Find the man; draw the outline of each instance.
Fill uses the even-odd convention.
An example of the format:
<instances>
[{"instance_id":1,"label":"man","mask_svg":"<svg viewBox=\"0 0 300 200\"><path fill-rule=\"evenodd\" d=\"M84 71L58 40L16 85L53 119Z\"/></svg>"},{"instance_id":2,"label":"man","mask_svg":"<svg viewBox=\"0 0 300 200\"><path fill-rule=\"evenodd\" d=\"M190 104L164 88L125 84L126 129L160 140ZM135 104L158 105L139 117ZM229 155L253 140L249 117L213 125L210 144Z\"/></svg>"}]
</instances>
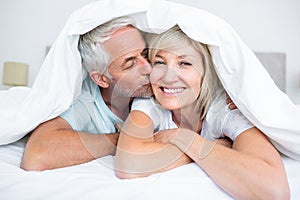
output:
<instances>
[{"instance_id":1,"label":"man","mask_svg":"<svg viewBox=\"0 0 300 200\"><path fill-rule=\"evenodd\" d=\"M131 19L122 17L115 19L97 27L91 31L81 36L78 47L81 53L83 66L87 69L89 75L84 82L81 95L75 103L64 113L60 116L44 123L38 126L33 132L28 141L21 164L21 168L28 170L42 170L51 169L84 163L103 156L114 154L116 145L118 138L114 125L118 123L122 123L128 115L131 101L133 97L150 96L152 92L149 82L149 75L151 71L151 67L146 58L147 54L145 50L146 46L145 42L139 31L132 26L133 22Z\"/></svg>"}]
</instances>

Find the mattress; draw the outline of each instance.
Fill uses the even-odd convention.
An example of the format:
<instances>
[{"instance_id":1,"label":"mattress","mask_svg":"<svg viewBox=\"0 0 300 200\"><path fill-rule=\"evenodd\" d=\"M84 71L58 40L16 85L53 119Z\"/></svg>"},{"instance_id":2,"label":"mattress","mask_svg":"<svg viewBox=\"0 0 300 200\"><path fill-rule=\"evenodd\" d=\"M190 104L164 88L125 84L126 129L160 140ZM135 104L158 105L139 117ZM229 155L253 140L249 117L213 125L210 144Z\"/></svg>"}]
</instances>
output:
<instances>
[{"instance_id":1,"label":"mattress","mask_svg":"<svg viewBox=\"0 0 300 200\"><path fill-rule=\"evenodd\" d=\"M25 200L44 199L42 200L53 199L82 199L114 199L127 200L142 199L146 200L159 199L187 199L191 200L196 199L233 199L215 184L197 165L193 163L182 166L169 171L153 175L148 177L126 180L118 179L115 175L113 168L113 156L108 156L94 160L90 162L79 165L52 170L40 171L27 171L23 170L19 167L27 138L26 137L14 143L0 146L0 199L5 200L20 199ZM291 199L295 200L300 199L300 162L284 156L282 156L284 164L286 169L291 192Z\"/></svg>"}]
</instances>

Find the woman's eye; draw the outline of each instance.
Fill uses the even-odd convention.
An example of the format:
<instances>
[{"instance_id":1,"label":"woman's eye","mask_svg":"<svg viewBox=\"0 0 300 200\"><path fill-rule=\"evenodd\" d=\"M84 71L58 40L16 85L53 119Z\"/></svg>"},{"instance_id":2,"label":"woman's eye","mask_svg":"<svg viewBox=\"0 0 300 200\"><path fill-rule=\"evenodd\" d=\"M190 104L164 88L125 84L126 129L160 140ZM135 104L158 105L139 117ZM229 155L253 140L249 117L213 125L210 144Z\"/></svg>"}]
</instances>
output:
<instances>
[{"instance_id":1,"label":"woman's eye","mask_svg":"<svg viewBox=\"0 0 300 200\"><path fill-rule=\"evenodd\" d=\"M154 61L152 65L155 66L162 66L166 64L162 61L156 60L158 61Z\"/></svg>"},{"instance_id":2,"label":"woman's eye","mask_svg":"<svg viewBox=\"0 0 300 200\"><path fill-rule=\"evenodd\" d=\"M191 66L192 64L191 63L182 61L181 63L180 61L180 66Z\"/></svg>"}]
</instances>

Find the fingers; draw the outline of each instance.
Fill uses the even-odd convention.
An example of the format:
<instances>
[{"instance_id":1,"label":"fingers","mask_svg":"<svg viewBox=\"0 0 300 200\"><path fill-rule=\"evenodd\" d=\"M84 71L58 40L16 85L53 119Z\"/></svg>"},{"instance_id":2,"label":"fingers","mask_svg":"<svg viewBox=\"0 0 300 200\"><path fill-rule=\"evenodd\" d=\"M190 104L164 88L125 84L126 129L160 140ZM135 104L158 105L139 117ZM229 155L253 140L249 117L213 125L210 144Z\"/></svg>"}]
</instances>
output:
<instances>
[{"instance_id":1,"label":"fingers","mask_svg":"<svg viewBox=\"0 0 300 200\"><path fill-rule=\"evenodd\" d=\"M226 104L228 105L228 104L232 103L232 101L230 97L229 96L226 100Z\"/></svg>"},{"instance_id":2,"label":"fingers","mask_svg":"<svg viewBox=\"0 0 300 200\"><path fill-rule=\"evenodd\" d=\"M238 109L237 108L237 106L235 105L230 97L229 96L226 100L226 104L227 104L230 110Z\"/></svg>"},{"instance_id":3,"label":"fingers","mask_svg":"<svg viewBox=\"0 0 300 200\"><path fill-rule=\"evenodd\" d=\"M175 136L176 138L177 132L178 134L178 130L177 128L175 129L171 129L163 130L159 132L154 135L154 138L156 142L165 143L169 143Z\"/></svg>"},{"instance_id":4,"label":"fingers","mask_svg":"<svg viewBox=\"0 0 300 200\"><path fill-rule=\"evenodd\" d=\"M232 110L237 109L237 106L233 103L232 102L229 106L229 109Z\"/></svg>"}]
</instances>

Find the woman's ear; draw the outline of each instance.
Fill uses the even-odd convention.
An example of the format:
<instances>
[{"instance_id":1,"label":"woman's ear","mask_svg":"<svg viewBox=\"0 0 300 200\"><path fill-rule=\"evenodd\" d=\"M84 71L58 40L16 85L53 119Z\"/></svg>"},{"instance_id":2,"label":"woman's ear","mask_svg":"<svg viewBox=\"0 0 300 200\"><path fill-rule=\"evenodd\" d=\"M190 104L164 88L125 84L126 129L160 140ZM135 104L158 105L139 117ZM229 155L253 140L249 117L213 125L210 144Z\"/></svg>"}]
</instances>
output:
<instances>
[{"instance_id":1,"label":"woman's ear","mask_svg":"<svg viewBox=\"0 0 300 200\"><path fill-rule=\"evenodd\" d=\"M92 80L98 85L103 88L108 88L110 84L110 79L106 77L106 76L102 74L97 71L91 71L89 74Z\"/></svg>"}]
</instances>

